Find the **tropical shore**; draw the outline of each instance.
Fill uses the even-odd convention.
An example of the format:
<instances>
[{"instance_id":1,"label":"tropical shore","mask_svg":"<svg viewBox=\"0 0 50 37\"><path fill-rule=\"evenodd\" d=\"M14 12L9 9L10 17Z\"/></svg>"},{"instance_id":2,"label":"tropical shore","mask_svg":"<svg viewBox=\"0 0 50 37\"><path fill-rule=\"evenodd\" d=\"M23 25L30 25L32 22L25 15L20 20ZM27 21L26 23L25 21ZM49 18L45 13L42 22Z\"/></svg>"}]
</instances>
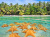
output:
<instances>
[{"instance_id":1,"label":"tropical shore","mask_svg":"<svg viewBox=\"0 0 50 37\"><path fill-rule=\"evenodd\" d=\"M31 17L36 16L34 17L39 16L50 16L50 15L3 15L4 16L21 16L28 17L26 16L30 17L31 16Z\"/></svg>"}]
</instances>

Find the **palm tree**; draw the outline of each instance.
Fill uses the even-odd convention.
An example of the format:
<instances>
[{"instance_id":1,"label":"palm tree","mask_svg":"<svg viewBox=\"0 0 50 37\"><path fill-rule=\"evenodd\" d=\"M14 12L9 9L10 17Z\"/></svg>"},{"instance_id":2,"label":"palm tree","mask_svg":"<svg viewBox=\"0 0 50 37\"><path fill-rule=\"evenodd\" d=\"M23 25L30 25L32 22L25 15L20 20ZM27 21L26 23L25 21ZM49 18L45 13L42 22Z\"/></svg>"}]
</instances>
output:
<instances>
[{"instance_id":1,"label":"palm tree","mask_svg":"<svg viewBox=\"0 0 50 37\"><path fill-rule=\"evenodd\" d=\"M10 4L11 8L13 5L11 2Z\"/></svg>"},{"instance_id":2,"label":"palm tree","mask_svg":"<svg viewBox=\"0 0 50 37\"><path fill-rule=\"evenodd\" d=\"M45 0L43 3L43 8L46 7Z\"/></svg>"}]
</instances>

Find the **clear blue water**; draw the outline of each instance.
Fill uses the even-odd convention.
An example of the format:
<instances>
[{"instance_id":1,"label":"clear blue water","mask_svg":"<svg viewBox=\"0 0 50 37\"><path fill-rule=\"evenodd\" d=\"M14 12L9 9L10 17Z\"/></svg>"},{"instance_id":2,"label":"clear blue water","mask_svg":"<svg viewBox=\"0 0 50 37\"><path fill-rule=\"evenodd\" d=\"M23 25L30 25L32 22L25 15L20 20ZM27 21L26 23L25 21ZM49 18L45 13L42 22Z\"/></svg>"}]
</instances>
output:
<instances>
[{"instance_id":1,"label":"clear blue water","mask_svg":"<svg viewBox=\"0 0 50 37\"><path fill-rule=\"evenodd\" d=\"M0 33L0 37L9 37L9 34L11 34L11 32L7 32L8 28L9 29L11 28L9 27L2 28L1 26L4 24L8 24L9 25L11 23L17 22L21 23L25 22L29 23L27 22L36 23L38 24L36 25L41 24L48 29L46 32L45 32L41 30L37 31L37 29L35 35L37 37L50 37L50 16L40 16L34 17L36 16L32 17L21 17L9 16L0 16ZM22 30L18 28L18 29L19 30L14 32L19 33L19 36L24 37L25 33L22 33ZM27 37L31 37L33 36L29 36Z\"/></svg>"}]
</instances>

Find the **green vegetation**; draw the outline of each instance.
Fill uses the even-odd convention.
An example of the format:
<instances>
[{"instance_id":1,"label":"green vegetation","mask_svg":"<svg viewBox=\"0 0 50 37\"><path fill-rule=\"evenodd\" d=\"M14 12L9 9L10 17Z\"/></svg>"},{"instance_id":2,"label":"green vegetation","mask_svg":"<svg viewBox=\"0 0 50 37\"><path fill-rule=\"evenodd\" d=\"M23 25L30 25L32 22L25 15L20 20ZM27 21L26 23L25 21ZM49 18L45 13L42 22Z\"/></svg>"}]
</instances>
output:
<instances>
[{"instance_id":1,"label":"green vegetation","mask_svg":"<svg viewBox=\"0 0 50 37\"><path fill-rule=\"evenodd\" d=\"M29 2L26 6L26 4L22 5L18 5L18 3L14 5L13 5L11 2L9 6L8 4L3 2L1 3L0 4L0 15L50 15L50 2L47 2L47 3L39 1L39 3L35 3L31 4Z\"/></svg>"}]
</instances>

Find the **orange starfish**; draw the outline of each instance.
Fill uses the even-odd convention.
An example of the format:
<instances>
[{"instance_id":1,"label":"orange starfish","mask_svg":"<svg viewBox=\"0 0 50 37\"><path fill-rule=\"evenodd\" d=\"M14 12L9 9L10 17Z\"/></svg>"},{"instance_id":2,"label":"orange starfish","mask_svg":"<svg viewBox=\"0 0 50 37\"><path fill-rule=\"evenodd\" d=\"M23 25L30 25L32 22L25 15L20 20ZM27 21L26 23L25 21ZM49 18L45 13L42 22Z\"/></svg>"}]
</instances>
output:
<instances>
[{"instance_id":1,"label":"orange starfish","mask_svg":"<svg viewBox=\"0 0 50 37\"><path fill-rule=\"evenodd\" d=\"M24 22L25 25L27 22Z\"/></svg>"},{"instance_id":2,"label":"orange starfish","mask_svg":"<svg viewBox=\"0 0 50 37\"><path fill-rule=\"evenodd\" d=\"M46 30L49 30L47 28L43 27L39 27L40 30L42 30L46 32Z\"/></svg>"},{"instance_id":3,"label":"orange starfish","mask_svg":"<svg viewBox=\"0 0 50 37\"><path fill-rule=\"evenodd\" d=\"M29 26L31 22L27 23L28 22L24 22L24 24L29 24Z\"/></svg>"},{"instance_id":4,"label":"orange starfish","mask_svg":"<svg viewBox=\"0 0 50 37\"><path fill-rule=\"evenodd\" d=\"M14 24L12 23L8 26L14 26Z\"/></svg>"},{"instance_id":5,"label":"orange starfish","mask_svg":"<svg viewBox=\"0 0 50 37\"><path fill-rule=\"evenodd\" d=\"M19 31L15 28L17 27L12 27L7 31L11 31L13 33L15 31Z\"/></svg>"},{"instance_id":6,"label":"orange starfish","mask_svg":"<svg viewBox=\"0 0 50 37\"><path fill-rule=\"evenodd\" d=\"M34 26L29 29L37 30L39 30Z\"/></svg>"},{"instance_id":7,"label":"orange starfish","mask_svg":"<svg viewBox=\"0 0 50 37\"><path fill-rule=\"evenodd\" d=\"M17 22L13 22L16 24L17 26Z\"/></svg>"},{"instance_id":8,"label":"orange starfish","mask_svg":"<svg viewBox=\"0 0 50 37\"><path fill-rule=\"evenodd\" d=\"M10 37L21 37L17 34L19 33L13 33L8 36Z\"/></svg>"},{"instance_id":9,"label":"orange starfish","mask_svg":"<svg viewBox=\"0 0 50 37\"><path fill-rule=\"evenodd\" d=\"M7 27L9 27L7 26L9 25L5 24L0 27L4 27L2 28Z\"/></svg>"},{"instance_id":10,"label":"orange starfish","mask_svg":"<svg viewBox=\"0 0 50 37\"><path fill-rule=\"evenodd\" d=\"M23 25L30 25L30 23L28 23L24 22Z\"/></svg>"},{"instance_id":11,"label":"orange starfish","mask_svg":"<svg viewBox=\"0 0 50 37\"><path fill-rule=\"evenodd\" d=\"M27 34L23 37L26 37L30 35L34 37L37 37L33 34L35 33L37 33L32 30L29 29L22 32Z\"/></svg>"},{"instance_id":12,"label":"orange starfish","mask_svg":"<svg viewBox=\"0 0 50 37\"><path fill-rule=\"evenodd\" d=\"M22 23L23 24L17 27L26 27L31 24L27 23L26 24Z\"/></svg>"},{"instance_id":13,"label":"orange starfish","mask_svg":"<svg viewBox=\"0 0 50 37\"><path fill-rule=\"evenodd\" d=\"M25 24L30 25L30 23L27 23Z\"/></svg>"},{"instance_id":14,"label":"orange starfish","mask_svg":"<svg viewBox=\"0 0 50 37\"><path fill-rule=\"evenodd\" d=\"M30 26L34 26L38 24L34 23Z\"/></svg>"},{"instance_id":15,"label":"orange starfish","mask_svg":"<svg viewBox=\"0 0 50 37\"><path fill-rule=\"evenodd\" d=\"M43 25L39 24L38 27L43 27Z\"/></svg>"},{"instance_id":16,"label":"orange starfish","mask_svg":"<svg viewBox=\"0 0 50 37\"><path fill-rule=\"evenodd\" d=\"M21 23L16 23L16 25L19 25Z\"/></svg>"},{"instance_id":17,"label":"orange starfish","mask_svg":"<svg viewBox=\"0 0 50 37\"><path fill-rule=\"evenodd\" d=\"M22 25L18 26L18 28L23 26L20 26Z\"/></svg>"},{"instance_id":18,"label":"orange starfish","mask_svg":"<svg viewBox=\"0 0 50 37\"><path fill-rule=\"evenodd\" d=\"M48 29L39 24L38 26L40 30L42 30L46 32L47 29L48 31Z\"/></svg>"},{"instance_id":19,"label":"orange starfish","mask_svg":"<svg viewBox=\"0 0 50 37\"><path fill-rule=\"evenodd\" d=\"M17 26L13 26L10 28L19 28Z\"/></svg>"},{"instance_id":20,"label":"orange starfish","mask_svg":"<svg viewBox=\"0 0 50 37\"><path fill-rule=\"evenodd\" d=\"M21 26L25 25L25 23L22 23Z\"/></svg>"},{"instance_id":21,"label":"orange starfish","mask_svg":"<svg viewBox=\"0 0 50 37\"><path fill-rule=\"evenodd\" d=\"M28 29L27 26L24 25L23 27L22 25L20 29L24 30L22 29Z\"/></svg>"},{"instance_id":22,"label":"orange starfish","mask_svg":"<svg viewBox=\"0 0 50 37\"><path fill-rule=\"evenodd\" d=\"M27 26L31 24L29 23L27 23L22 26Z\"/></svg>"},{"instance_id":23,"label":"orange starfish","mask_svg":"<svg viewBox=\"0 0 50 37\"><path fill-rule=\"evenodd\" d=\"M13 22L16 23L18 22Z\"/></svg>"},{"instance_id":24,"label":"orange starfish","mask_svg":"<svg viewBox=\"0 0 50 37\"><path fill-rule=\"evenodd\" d=\"M23 23L19 23L15 22L16 25L21 25Z\"/></svg>"}]
</instances>

